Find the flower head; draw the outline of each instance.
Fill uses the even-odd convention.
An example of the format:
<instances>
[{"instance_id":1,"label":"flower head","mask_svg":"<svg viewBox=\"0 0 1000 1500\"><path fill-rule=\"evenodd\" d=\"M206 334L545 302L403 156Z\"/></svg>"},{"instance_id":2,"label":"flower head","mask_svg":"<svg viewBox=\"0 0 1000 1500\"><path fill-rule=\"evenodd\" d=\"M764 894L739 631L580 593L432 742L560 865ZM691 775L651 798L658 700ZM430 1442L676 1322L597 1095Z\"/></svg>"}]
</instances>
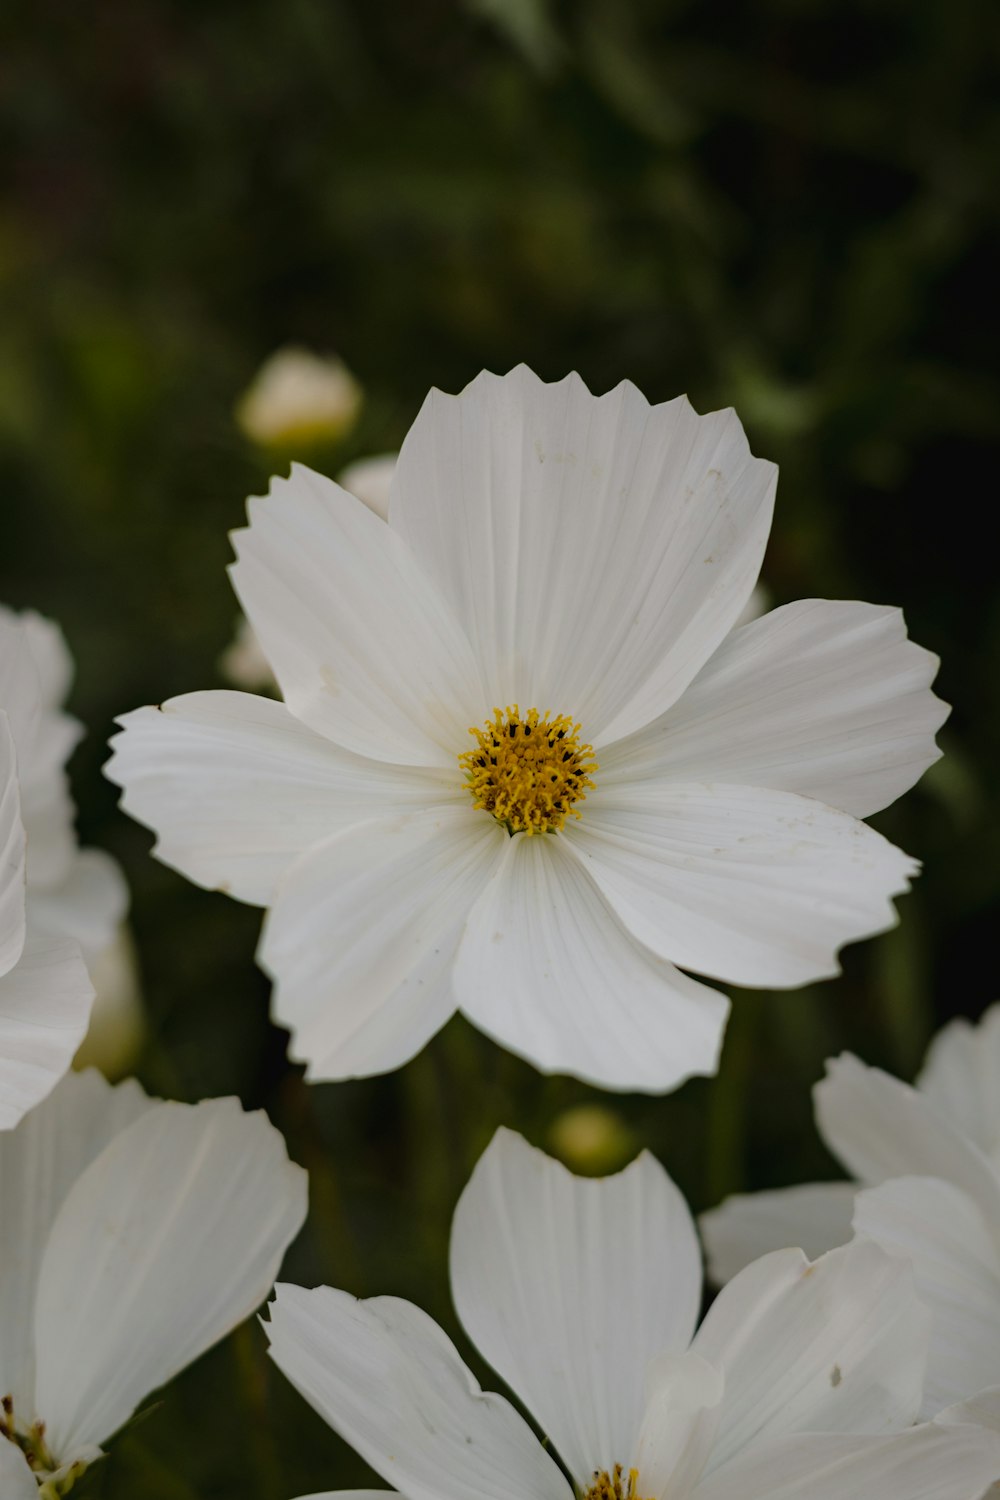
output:
<instances>
[{"instance_id":1,"label":"flower head","mask_svg":"<svg viewBox=\"0 0 1000 1500\"><path fill-rule=\"evenodd\" d=\"M398 457L386 524L335 484L299 467L249 506L250 527L237 534L233 583L283 693L283 705L230 693L198 693L125 716L108 774L124 788L123 806L158 832L158 856L203 884L268 907L259 960L276 981L275 1010L314 1079L382 1072L412 1057L457 1007L494 1038L541 1066L613 1088L661 1090L716 1067L728 1002L685 970L727 982L788 988L837 972L837 948L893 923L892 896L904 890L917 865L858 820L896 798L937 755L932 738L945 712L930 690L936 661L908 641L898 610L811 600L735 628L755 583L770 525L776 470L752 456L733 412L697 416L684 398L653 407L628 383L596 399L575 375L548 386L522 367L501 378L483 374L457 398L431 392Z\"/></svg>"},{"instance_id":2,"label":"flower head","mask_svg":"<svg viewBox=\"0 0 1000 1500\"><path fill-rule=\"evenodd\" d=\"M278 1286L267 1326L273 1359L316 1409L407 1500L571 1500L574 1491L587 1500L916 1500L975 1500L1000 1473L999 1393L917 1428L928 1325L905 1263L862 1241L810 1264L798 1251L777 1252L748 1268L724 1290L695 1334L701 1291L700 1255L691 1218L678 1191L651 1157L642 1156L620 1175L600 1181L578 1179L509 1132L500 1131L476 1169L455 1211L451 1249L451 1286L462 1324L481 1353L526 1407L547 1439L545 1448L505 1398L482 1391L441 1329L411 1304L383 1296L363 1303L337 1291Z\"/></svg>"},{"instance_id":3,"label":"flower head","mask_svg":"<svg viewBox=\"0 0 1000 1500\"><path fill-rule=\"evenodd\" d=\"M268 1292L285 1250L305 1216L305 1173L288 1161L281 1137L261 1114L245 1114L234 1099L212 1100L192 1106L149 1100L134 1081L112 1088L94 1071L65 1077L47 1100L0 1140L0 1401L0 1492L6 1500L63 1494L146 1397L248 1316Z\"/></svg>"},{"instance_id":4,"label":"flower head","mask_svg":"<svg viewBox=\"0 0 1000 1500\"><path fill-rule=\"evenodd\" d=\"M364 398L360 385L341 360L317 355L304 348L288 346L276 351L266 360L236 407L237 422L247 437L264 447L289 448L301 444L338 441L355 426Z\"/></svg>"},{"instance_id":5,"label":"flower head","mask_svg":"<svg viewBox=\"0 0 1000 1500\"><path fill-rule=\"evenodd\" d=\"M82 733L82 726L64 712L73 674L73 661L58 625L29 610L19 614L0 606L0 709L5 709L13 746L25 840L25 883L28 927L35 943L79 946L94 989L92 1020L106 1037L117 1028L125 994L122 957L128 940L124 928L129 893L120 867L104 850L78 847L74 826L75 809L69 791L66 763ZM131 1040L141 1035L143 1015L134 964L127 994Z\"/></svg>"},{"instance_id":6,"label":"flower head","mask_svg":"<svg viewBox=\"0 0 1000 1500\"><path fill-rule=\"evenodd\" d=\"M853 1229L912 1262L918 1290L933 1314L924 1411L929 1416L1000 1381L1000 1003L990 1008L976 1027L963 1020L950 1022L932 1042L925 1066L914 1088L846 1053L828 1063L827 1075L814 1089L817 1123L827 1147L853 1177L851 1182L808 1184L778 1191L733 1197L701 1219L712 1275L721 1283L763 1252L786 1244L803 1244L812 1254L850 1239Z\"/></svg>"}]
</instances>

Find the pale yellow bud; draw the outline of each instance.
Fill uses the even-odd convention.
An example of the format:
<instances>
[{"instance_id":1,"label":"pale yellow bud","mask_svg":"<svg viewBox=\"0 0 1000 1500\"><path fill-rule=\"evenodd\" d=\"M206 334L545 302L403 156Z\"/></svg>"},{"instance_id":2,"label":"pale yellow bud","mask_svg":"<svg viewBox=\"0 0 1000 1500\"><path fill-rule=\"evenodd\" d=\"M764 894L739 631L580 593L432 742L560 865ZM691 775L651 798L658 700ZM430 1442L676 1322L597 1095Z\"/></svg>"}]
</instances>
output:
<instances>
[{"instance_id":1,"label":"pale yellow bud","mask_svg":"<svg viewBox=\"0 0 1000 1500\"><path fill-rule=\"evenodd\" d=\"M321 357L301 347L289 346L277 351L264 363L235 409L236 420L248 439L263 447L287 449L340 440L355 426L363 401L362 388L341 360L333 356Z\"/></svg>"}]
</instances>

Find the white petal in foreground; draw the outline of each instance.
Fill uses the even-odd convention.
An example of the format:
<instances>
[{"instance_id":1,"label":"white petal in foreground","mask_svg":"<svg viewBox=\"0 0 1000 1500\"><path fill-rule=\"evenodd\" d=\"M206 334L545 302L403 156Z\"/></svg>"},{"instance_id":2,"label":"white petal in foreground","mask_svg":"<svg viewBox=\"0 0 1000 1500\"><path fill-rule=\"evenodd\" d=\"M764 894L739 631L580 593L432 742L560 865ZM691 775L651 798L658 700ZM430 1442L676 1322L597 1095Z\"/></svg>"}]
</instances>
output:
<instances>
[{"instance_id":1,"label":"white petal in foreground","mask_svg":"<svg viewBox=\"0 0 1000 1500\"><path fill-rule=\"evenodd\" d=\"M289 479L274 479L268 496L249 501L250 527L232 534L238 560L231 570L233 584L275 674L288 708L308 726L352 751L384 761L455 768L456 757L466 746L469 727L482 721L491 704L481 686L473 655L458 623L398 536L354 497L329 480L296 464Z\"/></svg>"},{"instance_id":2,"label":"white petal in foreground","mask_svg":"<svg viewBox=\"0 0 1000 1500\"><path fill-rule=\"evenodd\" d=\"M29 1112L15 1129L0 1134L0 1263L3 1267L0 1285L0 1394L12 1394L16 1412L35 1415L34 1307L36 1289L43 1251L56 1215L72 1185L87 1166L118 1132L152 1105L134 1079L113 1088L94 1071L67 1074L40 1105Z\"/></svg>"},{"instance_id":3,"label":"white petal in foreground","mask_svg":"<svg viewBox=\"0 0 1000 1500\"><path fill-rule=\"evenodd\" d=\"M280 878L301 852L327 837L372 817L433 804L445 796L439 776L413 767L395 767L348 752L303 725L281 703L244 693L213 691L186 695L124 715L105 774L123 789L122 808L157 833L156 857L206 888L223 890L241 900L263 905L272 900Z\"/></svg>"},{"instance_id":4,"label":"white petal in foreground","mask_svg":"<svg viewBox=\"0 0 1000 1500\"><path fill-rule=\"evenodd\" d=\"M972 1198L953 1184L930 1178L903 1177L858 1194L854 1227L893 1253L911 1260L918 1292L932 1313L931 1344L923 1406L924 1415L933 1416L949 1404L1000 1382L1000 1241L996 1227L988 1224Z\"/></svg>"},{"instance_id":5,"label":"white petal in foreground","mask_svg":"<svg viewBox=\"0 0 1000 1500\"><path fill-rule=\"evenodd\" d=\"M776 1251L746 1268L721 1291L697 1333L692 1348L724 1376L725 1388L709 1468L718 1468L737 1455L797 1431L877 1434L910 1424L919 1411L927 1354L929 1316L917 1298L909 1265L870 1243L858 1240L810 1264L798 1250Z\"/></svg>"},{"instance_id":6,"label":"white petal in foreground","mask_svg":"<svg viewBox=\"0 0 1000 1500\"><path fill-rule=\"evenodd\" d=\"M715 1073L729 1004L724 996L688 977L633 939L590 878L565 835L506 838L499 872L472 910L455 969L454 989L462 1010L479 1028L545 1072L568 1073L606 1088L659 1092L671 1089L691 1075Z\"/></svg>"},{"instance_id":7,"label":"white petal in foreground","mask_svg":"<svg viewBox=\"0 0 1000 1500\"><path fill-rule=\"evenodd\" d=\"M952 1427L931 1423L886 1437L859 1437L843 1435L800 1435L759 1449L717 1471L696 1487L690 1500L982 1500L984 1490L1000 1475L1000 1436L983 1426Z\"/></svg>"},{"instance_id":8,"label":"white petal in foreground","mask_svg":"<svg viewBox=\"0 0 1000 1500\"><path fill-rule=\"evenodd\" d=\"M890 1177L913 1175L940 1177L967 1190L994 1221L1000 1223L1000 1181L984 1154L914 1089L879 1069L867 1066L848 1053L827 1063L827 1075L813 1089L818 1128L830 1150L840 1159L847 1171L863 1183L874 1185Z\"/></svg>"},{"instance_id":9,"label":"white petal in foreground","mask_svg":"<svg viewBox=\"0 0 1000 1500\"><path fill-rule=\"evenodd\" d=\"M866 818L907 791L940 755L933 739L949 710L930 690L939 660L909 640L900 610L847 601L804 600L782 607L730 634L671 710L639 733L607 749L601 758L604 773L627 779L665 778L677 781L716 781L773 788L806 797Z\"/></svg>"},{"instance_id":10,"label":"white petal in foreground","mask_svg":"<svg viewBox=\"0 0 1000 1500\"><path fill-rule=\"evenodd\" d=\"M799 1248L812 1260L849 1240L857 1184L836 1182L799 1185L783 1189L730 1196L717 1208L700 1215L699 1226L705 1247L709 1278L718 1285L724 1284L751 1262L772 1251L789 1247Z\"/></svg>"},{"instance_id":11,"label":"white petal in foreground","mask_svg":"<svg viewBox=\"0 0 1000 1500\"><path fill-rule=\"evenodd\" d=\"M292 1033L292 1055L307 1063L310 1080L363 1076L401 1066L424 1045L456 1009L450 974L469 909L493 875L509 838L498 823L469 807L454 805L365 824L309 850L290 870L265 921L258 959L276 983L274 1014Z\"/></svg>"},{"instance_id":12,"label":"white petal in foreground","mask_svg":"<svg viewBox=\"0 0 1000 1500\"><path fill-rule=\"evenodd\" d=\"M522 365L502 378L483 373L457 397L431 391L401 449L393 485L391 522L458 615L472 643L493 701L574 715L596 746L638 729L674 702L736 621L756 581L770 525L776 479L775 466L753 457L733 411L697 416L684 397L654 407L627 381L602 397L593 397L576 374L548 386Z\"/></svg>"},{"instance_id":13,"label":"white petal in foreground","mask_svg":"<svg viewBox=\"0 0 1000 1500\"><path fill-rule=\"evenodd\" d=\"M1000 1004L993 1004L975 1025L962 1018L951 1021L932 1040L916 1087L949 1122L953 1127L987 1154L1000 1169L1000 1009Z\"/></svg>"},{"instance_id":14,"label":"white petal in foreground","mask_svg":"<svg viewBox=\"0 0 1000 1500\"><path fill-rule=\"evenodd\" d=\"M618 1175L602 1179L580 1179L508 1130L499 1130L477 1165L455 1211L450 1262L453 1299L464 1327L477 1348L528 1407L581 1488L586 1488L594 1471L635 1462L648 1365L654 1356L687 1349L701 1305L701 1264L697 1237L685 1201L660 1165L645 1153Z\"/></svg>"},{"instance_id":15,"label":"white petal in foreground","mask_svg":"<svg viewBox=\"0 0 1000 1500\"><path fill-rule=\"evenodd\" d=\"M68 1070L87 1029L94 993L78 944L29 934L20 958L14 968L0 978L0 1131L10 1128L47 1095Z\"/></svg>"},{"instance_id":16,"label":"white petal in foreground","mask_svg":"<svg viewBox=\"0 0 1000 1500\"><path fill-rule=\"evenodd\" d=\"M308 1401L388 1483L413 1500L571 1500L570 1487L525 1422L502 1396L482 1391L448 1339L431 1319L411 1304L387 1296L362 1302L325 1286L312 1291L279 1284L265 1325L275 1362Z\"/></svg>"},{"instance_id":17,"label":"white petal in foreground","mask_svg":"<svg viewBox=\"0 0 1000 1500\"><path fill-rule=\"evenodd\" d=\"M38 1283L35 1326L37 1349L37 1409L44 1417L49 1444L60 1456L105 1440L125 1422L143 1399L241 1322L266 1297L287 1246L300 1227L306 1213L306 1174L288 1161L283 1141L262 1114L246 1115L235 1100L224 1098L195 1105L157 1104L120 1132L79 1177L64 1200L49 1235Z\"/></svg>"},{"instance_id":18,"label":"white petal in foreground","mask_svg":"<svg viewBox=\"0 0 1000 1500\"><path fill-rule=\"evenodd\" d=\"M762 987L790 988L840 972L836 953L845 943L886 930L897 921L890 899L907 890L918 864L860 821L835 809L783 792L719 784L609 784L607 777L587 799L584 819L563 832L622 921L638 940L674 963L722 981Z\"/></svg>"}]
</instances>

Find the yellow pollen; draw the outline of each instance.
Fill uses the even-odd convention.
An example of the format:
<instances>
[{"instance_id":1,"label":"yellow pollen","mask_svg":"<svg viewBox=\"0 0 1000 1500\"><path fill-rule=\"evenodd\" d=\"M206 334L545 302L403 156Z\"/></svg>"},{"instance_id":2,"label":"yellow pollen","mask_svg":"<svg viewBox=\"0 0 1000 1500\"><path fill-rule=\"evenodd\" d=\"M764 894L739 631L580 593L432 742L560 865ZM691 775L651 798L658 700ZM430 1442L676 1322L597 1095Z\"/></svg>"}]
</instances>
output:
<instances>
[{"instance_id":1,"label":"yellow pollen","mask_svg":"<svg viewBox=\"0 0 1000 1500\"><path fill-rule=\"evenodd\" d=\"M574 804L583 800L588 789L594 786L589 774L599 769L591 746L581 740L581 726L565 716L543 716L533 707L522 717L517 705L494 709L494 717L481 729L469 728L477 746L459 756L475 806L489 812L512 833L535 834L560 830L569 816L580 817Z\"/></svg>"},{"instance_id":2,"label":"yellow pollen","mask_svg":"<svg viewBox=\"0 0 1000 1500\"><path fill-rule=\"evenodd\" d=\"M607 1470L594 1471L592 1483L584 1493L583 1500L642 1500L637 1491L638 1481L638 1470L634 1467L629 1469L625 1479L622 1464L616 1464L610 1474Z\"/></svg>"}]
</instances>

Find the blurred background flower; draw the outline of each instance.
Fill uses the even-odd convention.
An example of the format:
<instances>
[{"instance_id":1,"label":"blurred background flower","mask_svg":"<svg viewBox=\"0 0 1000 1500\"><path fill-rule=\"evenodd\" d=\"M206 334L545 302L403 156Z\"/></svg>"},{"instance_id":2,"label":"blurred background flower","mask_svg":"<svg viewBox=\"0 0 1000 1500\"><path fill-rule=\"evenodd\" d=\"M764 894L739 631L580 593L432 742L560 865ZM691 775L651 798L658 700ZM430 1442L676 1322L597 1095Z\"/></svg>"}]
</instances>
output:
<instances>
[{"instance_id":1,"label":"blurred background flower","mask_svg":"<svg viewBox=\"0 0 1000 1500\"><path fill-rule=\"evenodd\" d=\"M186 1100L231 1092L267 1109L311 1174L312 1217L283 1271L287 1279L411 1297L455 1333L444 1272L448 1224L459 1192L496 1125L512 1124L540 1145L565 1111L597 1102L583 1084L541 1078L455 1021L398 1077L305 1091L284 1062L285 1039L267 1023L267 985L252 963L258 914L190 885L148 857L149 835L121 815L100 770L114 714L204 686L234 630L226 534L286 461L242 433L233 410L263 363L282 347L336 352L365 393L353 427L301 456L335 477L357 458L395 450L431 384L454 392L479 370L527 362L550 380L575 367L595 391L630 377L653 400L688 390L697 409L735 405L756 452L781 464L776 520L763 575L774 605L812 595L903 605L912 637L942 655L938 692L954 705L937 767L876 826L926 865L893 933L847 951L844 979L803 993L742 995L717 1083L692 1082L666 1101L624 1097L614 1107L636 1144L652 1147L698 1211L730 1194L834 1175L813 1128L810 1085L840 1049L911 1079L934 1029L956 1012L976 1016L996 994L995 939L1000 911L1000 598L987 530L1000 398L993 323L998 231L994 166L1000 114L992 79L999 17L989 1L730 0L707 8L685 0L427 0L426 4L157 0L72 11L52 0L12 0L0 68L0 467L5 523L0 599L59 619L78 664L68 707L88 730L70 765L80 843L110 849L126 868L150 1022L139 1071L150 1090ZM106 1500L273 1500L371 1481L360 1462L270 1374L253 1327L206 1355L91 1476Z\"/></svg>"}]
</instances>

